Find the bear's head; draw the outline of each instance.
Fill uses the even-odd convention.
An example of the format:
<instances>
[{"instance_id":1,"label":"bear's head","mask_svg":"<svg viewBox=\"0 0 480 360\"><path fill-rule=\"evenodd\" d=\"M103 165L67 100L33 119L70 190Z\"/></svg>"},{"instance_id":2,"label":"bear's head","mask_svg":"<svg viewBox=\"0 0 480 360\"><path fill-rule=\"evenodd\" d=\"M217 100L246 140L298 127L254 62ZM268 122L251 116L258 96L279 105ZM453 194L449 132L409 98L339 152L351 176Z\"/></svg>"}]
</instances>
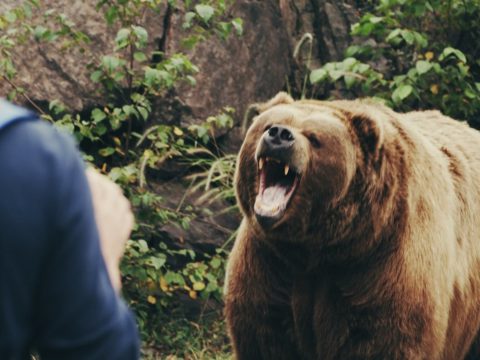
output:
<instances>
[{"instance_id":1,"label":"bear's head","mask_svg":"<svg viewBox=\"0 0 480 360\"><path fill-rule=\"evenodd\" d=\"M380 124L363 112L347 108L354 102L338 103L311 101L295 101L285 93L280 93L267 103L254 106L254 114L250 111L253 122L246 134L238 159L236 173L236 186L237 198L244 215L257 228L270 233L277 231L307 232L309 227L346 198L360 169L373 166L378 157L382 141L382 130Z\"/></svg>"}]
</instances>

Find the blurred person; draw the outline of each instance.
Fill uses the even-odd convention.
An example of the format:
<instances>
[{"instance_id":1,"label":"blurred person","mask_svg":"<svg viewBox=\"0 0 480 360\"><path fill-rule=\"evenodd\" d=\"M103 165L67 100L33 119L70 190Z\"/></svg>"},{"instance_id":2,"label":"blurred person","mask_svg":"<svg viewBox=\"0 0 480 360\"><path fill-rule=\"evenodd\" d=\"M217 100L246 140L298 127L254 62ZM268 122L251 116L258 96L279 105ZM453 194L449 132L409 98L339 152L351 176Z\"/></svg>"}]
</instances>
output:
<instances>
[{"instance_id":1,"label":"blurred person","mask_svg":"<svg viewBox=\"0 0 480 360\"><path fill-rule=\"evenodd\" d=\"M92 170L87 171L72 140L38 118L35 114L0 99L0 359L28 359L32 350L37 351L42 360L56 359L71 360L79 359L92 360L139 359L139 336L133 316L119 296L121 286L119 264L133 224L133 218L128 201L123 196L120 189L108 179Z\"/></svg>"}]
</instances>

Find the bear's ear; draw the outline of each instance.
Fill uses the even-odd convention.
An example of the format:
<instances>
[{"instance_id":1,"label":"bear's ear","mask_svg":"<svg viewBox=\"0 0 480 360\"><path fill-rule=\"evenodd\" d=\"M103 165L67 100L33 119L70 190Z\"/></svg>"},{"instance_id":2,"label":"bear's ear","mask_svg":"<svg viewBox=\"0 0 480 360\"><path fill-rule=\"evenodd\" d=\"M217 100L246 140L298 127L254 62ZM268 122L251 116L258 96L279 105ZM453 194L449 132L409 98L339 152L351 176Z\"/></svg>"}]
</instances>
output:
<instances>
[{"instance_id":1,"label":"bear's ear","mask_svg":"<svg viewBox=\"0 0 480 360\"><path fill-rule=\"evenodd\" d=\"M375 119L368 114L350 114L350 122L356 134L363 152L364 152L366 159L371 159L374 161L378 160L383 143L383 128L381 122Z\"/></svg>"},{"instance_id":2,"label":"bear's ear","mask_svg":"<svg viewBox=\"0 0 480 360\"><path fill-rule=\"evenodd\" d=\"M249 106L246 111L242 123L242 134L245 134L248 128L251 124L254 117L276 105L283 104L290 104L294 102L293 98L285 92L279 92L278 94L268 101L264 103L255 103Z\"/></svg>"}]
</instances>

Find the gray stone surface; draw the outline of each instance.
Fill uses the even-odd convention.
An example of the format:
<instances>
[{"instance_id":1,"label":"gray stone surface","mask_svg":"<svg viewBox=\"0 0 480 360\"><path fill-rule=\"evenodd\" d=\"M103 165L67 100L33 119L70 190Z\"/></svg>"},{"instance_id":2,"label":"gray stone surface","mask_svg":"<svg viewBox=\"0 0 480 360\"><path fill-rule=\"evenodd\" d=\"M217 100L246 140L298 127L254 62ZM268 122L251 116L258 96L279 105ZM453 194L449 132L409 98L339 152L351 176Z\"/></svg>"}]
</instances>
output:
<instances>
[{"instance_id":1,"label":"gray stone surface","mask_svg":"<svg viewBox=\"0 0 480 360\"><path fill-rule=\"evenodd\" d=\"M292 73L292 52L297 42L306 31L315 35L312 69L325 62L339 59L350 41L349 28L355 16L354 9L347 1L315 0L236 0L229 13L231 17L241 17L244 21L244 34L241 38L232 35L226 42L214 36L197 46L190 54L194 63L200 68L196 87L182 86L176 89L176 95L186 110L180 120L184 124L197 123L221 111L223 107L230 106L236 109L236 121L240 120L247 106L254 101L266 100L285 87L286 80ZM32 99L41 103L55 99L60 100L73 110L78 111L106 102L95 93L96 86L89 79L90 71L86 67L90 54L107 54L112 51L113 39L118 29L107 27L101 10L96 9L97 0L76 1L60 0L43 0L41 9L36 11L33 22L42 25L42 16L46 9L54 9L65 14L84 32L93 40L86 46L83 53L78 49L61 50L61 46L30 41L20 46L15 53L15 61L19 74L15 84L25 88ZM182 25L183 11L171 12L168 19L165 5L159 13L146 13L143 25L149 32L150 49L162 48L168 54L180 50L179 42L183 35ZM17 4L19 0L1 0L0 11ZM0 82L0 97L12 89L7 83ZM160 104L153 118L161 120L163 108Z\"/></svg>"},{"instance_id":2,"label":"gray stone surface","mask_svg":"<svg viewBox=\"0 0 480 360\"><path fill-rule=\"evenodd\" d=\"M197 46L192 53L193 62L201 69L196 78L198 84L194 87L181 87L178 92L179 96L192 110L192 117L186 122L195 122L204 120L210 115L218 113L224 106L232 106L236 111L236 120L242 118L247 106L253 102L270 98L284 87L286 78L289 74L290 58L290 51L288 35L283 23L278 3L273 0L263 1L237 1L231 10L232 17L241 17L244 22L244 34L240 37L232 35L226 42L213 37ZM176 51L178 47L175 37L182 34L178 31L170 45L169 51Z\"/></svg>"},{"instance_id":3,"label":"gray stone surface","mask_svg":"<svg viewBox=\"0 0 480 360\"><path fill-rule=\"evenodd\" d=\"M91 38L91 43L85 45L83 52L78 48L63 50L59 41L52 44L32 40L18 46L14 53L14 62L18 71L18 75L15 80L16 85L25 88L29 96L37 102L44 102L58 99L74 111L79 111L105 101L94 94L96 86L89 78L91 70L86 69L92 55L107 54L112 53L114 44L112 40L116 35L118 28L108 27L104 19L103 11L96 9L97 0L74 1L64 0L42 0L40 9L35 10L31 22L36 25L41 25L48 28L51 24L44 22L43 15L47 9L54 9L59 13L65 14L76 26L80 30ZM162 33L162 22L157 19L160 15L148 12L145 16L145 23L151 35L149 47L153 49ZM0 5L0 11L10 8L19 4L19 0L1 0ZM5 96L11 89L10 85L1 80L0 85L0 96Z\"/></svg>"}]
</instances>

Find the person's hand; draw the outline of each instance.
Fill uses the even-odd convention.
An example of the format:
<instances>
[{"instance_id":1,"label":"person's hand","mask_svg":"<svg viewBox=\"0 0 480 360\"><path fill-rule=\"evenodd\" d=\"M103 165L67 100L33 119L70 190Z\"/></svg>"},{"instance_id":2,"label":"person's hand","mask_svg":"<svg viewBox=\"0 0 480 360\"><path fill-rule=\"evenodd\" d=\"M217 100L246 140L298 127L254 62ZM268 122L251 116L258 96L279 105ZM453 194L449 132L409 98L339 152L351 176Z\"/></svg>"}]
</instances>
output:
<instances>
[{"instance_id":1,"label":"person's hand","mask_svg":"<svg viewBox=\"0 0 480 360\"><path fill-rule=\"evenodd\" d=\"M125 245L130 235L134 223L134 219L129 202L124 196L119 186L118 186L105 176L89 167L86 172L92 196L96 222L100 238L101 249L113 287L118 291L121 289L121 279L119 265L125 249Z\"/></svg>"}]
</instances>

